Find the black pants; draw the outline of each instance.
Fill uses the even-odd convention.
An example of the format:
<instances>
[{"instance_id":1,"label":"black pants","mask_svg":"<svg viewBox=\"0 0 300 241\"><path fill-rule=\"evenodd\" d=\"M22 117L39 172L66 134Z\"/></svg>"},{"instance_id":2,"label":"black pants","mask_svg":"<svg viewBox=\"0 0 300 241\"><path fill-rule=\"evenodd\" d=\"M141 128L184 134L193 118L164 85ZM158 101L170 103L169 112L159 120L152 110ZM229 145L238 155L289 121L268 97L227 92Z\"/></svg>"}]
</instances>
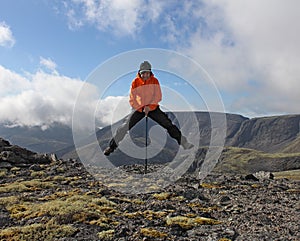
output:
<instances>
[{"instance_id":1,"label":"black pants","mask_svg":"<svg viewBox=\"0 0 300 241\"><path fill-rule=\"evenodd\" d=\"M109 143L109 146L114 149L116 149L119 143L125 136L127 132L128 131L133 127L141 120L145 117L145 113L144 112L134 111L133 113L127 116L124 123L117 129L116 133ZM175 126L165 113L158 107L154 110L148 113L148 117L149 117L160 125L168 131L169 135L173 138L177 140L178 144L181 144L182 135L180 130Z\"/></svg>"}]
</instances>

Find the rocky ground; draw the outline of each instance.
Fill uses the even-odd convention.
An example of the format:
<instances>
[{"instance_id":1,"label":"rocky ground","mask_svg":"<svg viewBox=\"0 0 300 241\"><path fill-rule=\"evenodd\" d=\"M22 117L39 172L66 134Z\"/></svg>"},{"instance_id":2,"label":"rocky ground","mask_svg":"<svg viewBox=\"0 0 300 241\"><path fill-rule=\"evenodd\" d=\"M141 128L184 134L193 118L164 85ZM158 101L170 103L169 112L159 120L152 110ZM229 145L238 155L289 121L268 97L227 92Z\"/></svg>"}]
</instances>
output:
<instances>
[{"instance_id":1,"label":"rocky ground","mask_svg":"<svg viewBox=\"0 0 300 241\"><path fill-rule=\"evenodd\" d=\"M151 193L134 195L120 193L104 186L92 177L77 160L58 160L54 156L40 155L22 149L0 139L0 240L136 240L252 240L300 240L300 194L300 185L299 181L283 178L274 180L273 175L250 175L212 174L207 177L201 182L191 173L185 175L175 183L161 190ZM142 167L138 166L124 167L128 171L139 171ZM149 171L156 168L150 166Z\"/></svg>"}]
</instances>

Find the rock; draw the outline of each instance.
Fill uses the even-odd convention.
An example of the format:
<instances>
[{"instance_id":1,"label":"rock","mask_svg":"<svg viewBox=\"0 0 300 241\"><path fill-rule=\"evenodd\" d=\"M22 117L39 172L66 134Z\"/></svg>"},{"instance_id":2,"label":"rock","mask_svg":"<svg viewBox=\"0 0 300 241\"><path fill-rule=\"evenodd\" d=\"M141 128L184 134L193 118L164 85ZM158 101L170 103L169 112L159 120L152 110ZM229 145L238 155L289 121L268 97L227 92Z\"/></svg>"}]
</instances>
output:
<instances>
[{"instance_id":1,"label":"rock","mask_svg":"<svg viewBox=\"0 0 300 241\"><path fill-rule=\"evenodd\" d=\"M11 163L5 161L1 161L0 164L0 168L12 168L13 167Z\"/></svg>"},{"instance_id":2,"label":"rock","mask_svg":"<svg viewBox=\"0 0 300 241\"><path fill-rule=\"evenodd\" d=\"M253 174L249 174L245 176L245 180L259 181L259 179Z\"/></svg>"},{"instance_id":3,"label":"rock","mask_svg":"<svg viewBox=\"0 0 300 241\"><path fill-rule=\"evenodd\" d=\"M3 168L0 172L0 240L21 240L20 235L27 235L29 226L36 240L45 240L45 235L64 241L79 240L98 240L104 238L112 240L180 240L184 241L193 240L235 240L239 241L266 240L298 240L300 236L299 225L300 205L300 182L287 179L270 179L271 173L255 173L240 177L235 175L212 173L205 178L206 185L199 186L199 181L190 173L186 173L174 183L154 193L131 194L118 192L91 176L80 162L74 159L68 160L58 159L54 156L34 153L15 146L7 145L0 150L5 161L0 161L0 165L8 165L12 167L23 166L22 168ZM138 165L132 166L128 165L123 169L134 174L143 170L142 166ZM149 164L149 170L154 171L163 167ZM56 233L59 228L67 233ZM126 180L120 180L120 185L126 184ZM9 159L19 158L18 163Z\"/></svg>"},{"instance_id":4,"label":"rock","mask_svg":"<svg viewBox=\"0 0 300 241\"><path fill-rule=\"evenodd\" d=\"M41 166L37 164L34 164L30 166L29 169L30 170L36 171L40 171L44 169L41 167Z\"/></svg>"},{"instance_id":5,"label":"rock","mask_svg":"<svg viewBox=\"0 0 300 241\"><path fill-rule=\"evenodd\" d=\"M229 203L230 203L231 199L229 196L224 196L220 199L220 203L221 205L225 205Z\"/></svg>"},{"instance_id":6,"label":"rock","mask_svg":"<svg viewBox=\"0 0 300 241\"><path fill-rule=\"evenodd\" d=\"M258 171L260 172L257 172L253 174L256 178L260 180L267 179L274 179L274 174L270 172L262 171Z\"/></svg>"},{"instance_id":7,"label":"rock","mask_svg":"<svg viewBox=\"0 0 300 241\"><path fill-rule=\"evenodd\" d=\"M9 141L5 140L1 138L0 139L0 148L10 146L10 145Z\"/></svg>"}]
</instances>

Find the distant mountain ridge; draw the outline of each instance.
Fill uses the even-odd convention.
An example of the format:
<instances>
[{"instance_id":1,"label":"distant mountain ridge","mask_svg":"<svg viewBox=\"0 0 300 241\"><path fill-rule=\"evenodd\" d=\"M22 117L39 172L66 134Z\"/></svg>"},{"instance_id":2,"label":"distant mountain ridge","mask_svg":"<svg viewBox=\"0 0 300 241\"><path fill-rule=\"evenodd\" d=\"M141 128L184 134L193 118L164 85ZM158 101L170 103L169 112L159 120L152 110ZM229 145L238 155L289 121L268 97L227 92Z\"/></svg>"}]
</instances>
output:
<instances>
[{"instance_id":1,"label":"distant mountain ridge","mask_svg":"<svg viewBox=\"0 0 300 241\"><path fill-rule=\"evenodd\" d=\"M211 121L212 116L217 123L224 121L224 116L226 119L226 134L223 153L221 154L216 170L220 170L236 172L249 172L262 170L267 171L282 171L296 169L300 169L300 115L288 115L254 118L250 119L240 115L232 114L201 112L177 112L173 113L167 113L174 123L178 124L179 119L183 120L183 128L194 126L190 128L188 137L193 139L196 135L200 135L199 144L199 148L195 162L191 167L194 170L198 169L201 164L212 138L211 133L212 128ZM12 143L26 148L33 151L43 153L55 153L59 158L68 159L78 158L76 149L74 146L72 132L71 128L60 125L53 127L44 131L38 128L9 128L0 127L0 137L7 139ZM107 147L109 141L112 135L112 130L122 123L122 119L112 126L108 126L101 129L96 132L97 141L90 137L82 140L80 150L88 158L92 157L98 145L103 149ZM148 162L153 164L157 163L162 164L167 163L173 160L179 148L175 140L171 138L167 134L167 140L164 148L154 139L150 139L148 143L153 142L161 151L156 156L149 158ZM143 160L131 157L118 149L113 154L108 157L111 163L117 166L123 165L142 164ZM136 145L140 146L144 146L145 142L145 120L141 120L130 132L131 138ZM149 129L157 124L149 119ZM198 127L195 129L194 120L191 116L196 117ZM135 152L134 148L128 152ZM212 127L218 129L218 126Z\"/></svg>"},{"instance_id":2,"label":"distant mountain ridge","mask_svg":"<svg viewBox=\"0 0 300 241\"><path fill-rule=\"evenodd\" d=\"M250 119L241 115L231 114L225 114L226 118L226 129L225 147L234 147L251 149L268 153L300 153L299 139L299 131L300 115L288 115L256 118ZM210 113L206 112L197 112L193 113L198 121L200 138L199 147L205 147L209 146L211 139L211 128ZM148 161L151 163L165 163L171 161L176 154L179 147L172 138L168 137L166 145L160 153ZM99 144L102 149L106 147L111 137L111 127L109 126L99 130L96 134L98 143L88 143L80 148L85 154L92 153L94 146ZM109 157L110 161L117 166L119 165L143 162L142 161L128 156L117 149L115 153ZM144 146L145 133L144 126L145 124L142 120L130 133L132 139L138 146ZM169 117L176 123L175 116L183 119L187 122L186 125L190 125L189 112L177 112L172 114L168 113ZM73 146L68 148L57 153L64 158L73 158L77 156L76 150ZM278 158L275 156L266 158L269 160L277 160L277 163L283 163L285 159L291 162L291 158L281 154ZM224 116L224 113L214 113L214 118L220 118L221 121ZM300 158L296 157L292 157L292 162L299 162ZM252 164L258 162L259 158L255 158L255 161L251 160ZM156 123L149 122L149 129ZM289 166L292 167L298 167L298 163ZM273 164L268 161L268 166ZM224 160L228 161L228 155ZM115 124L119 126L120 122ZM239 152L244 154L244 151ZM256 152L253 152L257 157ZM273 167L277 170L278 168Z\"/></svg>"},{"instance_id":3,"label":"distant mountain ridge","mask_svg":"<svg viewBox=\"0 0 300 241\"><path fill-rule=\"evenodd\" d=\"M232 139L228 144L229 146L249 148L266 152L276 153L277 152L287 152L288 150L291 152L300 152L300 145L296 145L299 143L300 131L300 115L286 115L284 116L279 116L267 117L255 118L246 120L241 124L240 128Z\"/></svg>"},{"instance_id":4,"label":"distant mountain ridge","mask_svg":"<svg viewBox=\"0 0 300 241\"><path fill-rule=\"evenodd\" d=\"M55 153L59 150L66 148L73 144L73 140L72 129L68 126L57 123L54 123L53 125L43 130L40 126L31 126L33 127L26 126L22 126L10 127L5 124L0 125L0 137L1 137L7 140L11 143L15 144L35 152L44 153Z\"/></svg>"},{"instance_id":5,"label":"distant mountain ridge","mask_svg":"<svg viewBox=\"0 0 300 241\"><path fill-rule=\"evenodd\" d=\"M225 114L227 122L227 129L225 142L225 146L248 148L261 151L273 153L281 152L292 153L300 152L300 115L288 115L252 118L250 119L241 115L235 114ZM12 143L19 145L33 151L43 153L54 153L60 156L64 156L74 151L72 131L70 127L59 124L56 124L43 131L40 127L16 127L10 128L0 125L0 137L8 140ZM211 121L209 112L196 112L192 114L196 116L199 125L200 137L201 135L199 146L209 146L211 137ZM100 146L104 148L111 136L111 127L107 126L96 133ZM143 136L144 128L143 120L132 131L130 136L137 141ZM176 122L175 116L187 116L185 121L189 121L188 115L191 112L175 112L168 114L172 120ZM176 148L176 144L172 139L168 138L169 147ZM149 128L156 124L150 121ZM121 120L113 125L118 125L123 121ZM88 145L91 140L86 140L85 144ZM219 112L220 117L224 114Z\"/></svg>"}]
</instances>

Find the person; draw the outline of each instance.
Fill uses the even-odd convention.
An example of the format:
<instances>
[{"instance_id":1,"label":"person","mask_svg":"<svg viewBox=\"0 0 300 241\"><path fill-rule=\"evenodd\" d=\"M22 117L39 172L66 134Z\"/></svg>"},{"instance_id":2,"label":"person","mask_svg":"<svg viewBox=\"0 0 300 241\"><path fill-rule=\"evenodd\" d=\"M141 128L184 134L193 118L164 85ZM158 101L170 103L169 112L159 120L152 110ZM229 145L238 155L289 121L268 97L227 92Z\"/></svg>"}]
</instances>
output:
<instances>
[{"instance_id":1,"label":"person","mask_svg":"<svg viewBox=\"0 0 300 241\"><path fill-rule=\"evenodd\" d=\"M186 137L182 135L182 134L178 127L172 123L172 121L168 118L167 114L163 112L160 108L159 103L162 99L162 94L159 82L157 78L154 75L151 70L151 65L148 61L144 61L144 62L140 64L140 67L136 77L132 82L130 90L129 102L133 110L132 114L128 115L124 122L117 130L115 134L109 143L109 146L104 150L104 154L107 156L114 152L117 147L119 143L125 136L127 132L146 116L150 117L153 120L166 129L169 134L172 138L176 139L179 145L180 145L185 149L191 149L194 145L188 142Z\"/></svg>"}]
</instances>

